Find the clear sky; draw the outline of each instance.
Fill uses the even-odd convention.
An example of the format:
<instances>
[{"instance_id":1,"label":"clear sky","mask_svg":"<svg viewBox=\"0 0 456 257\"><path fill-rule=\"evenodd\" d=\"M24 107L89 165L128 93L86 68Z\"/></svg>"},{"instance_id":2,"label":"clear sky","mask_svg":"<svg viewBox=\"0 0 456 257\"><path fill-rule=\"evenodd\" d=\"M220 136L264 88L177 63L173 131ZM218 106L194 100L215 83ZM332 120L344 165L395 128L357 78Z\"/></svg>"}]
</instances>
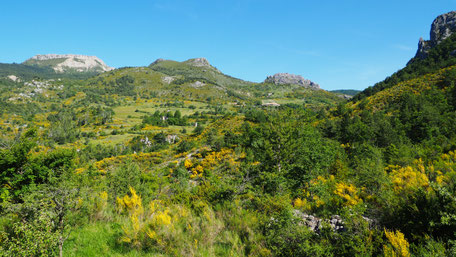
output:
<instances>
[{"instance_id":1,"label":"clear sky","mask_svg":"<svg viewBox=\"0 0 456 257\"><path fill-rule=\"evenodd\" d=\"M33 55L46 53L96 55L112 67L135 66L146 66L158 58L171 59L181 61L196 57L206 57L213 65L226 74L246 80L258 82L262 81L269 75L279 72L285 72L299 74L321 85L324 90L345 88L362 89L375 83L403 67L416 51L419 38L429 39L430 25L436 16L456 9L456 0L385 0L381 1L365 0L297 1L241 0L224 1L218 0L148 0L111 1L99 0L55 0L1 0L0 5L0 63L22 62Z\"/></svg>"}]
</instances>

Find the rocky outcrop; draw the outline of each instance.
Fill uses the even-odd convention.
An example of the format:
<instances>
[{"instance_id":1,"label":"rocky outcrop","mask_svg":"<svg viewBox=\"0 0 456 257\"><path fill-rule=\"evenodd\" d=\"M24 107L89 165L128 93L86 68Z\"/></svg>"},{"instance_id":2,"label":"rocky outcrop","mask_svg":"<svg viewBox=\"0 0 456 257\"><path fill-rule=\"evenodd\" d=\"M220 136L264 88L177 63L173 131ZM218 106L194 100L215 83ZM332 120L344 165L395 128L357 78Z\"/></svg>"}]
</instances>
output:
<instances>
[{"instance_id":1,"label":"rocky outcrop","mask_svg":"<svg viewBox=\"0 0 456 257\"><path fill-rule=\"evenodd\" d=\"M156 60L151 64L151 66L165 61L167 60L160 58Z\"/></svg>"},{"instance_id":2,"label":"rocky outcrop","mask_svg":"<svg viewBox=\"0 0 456 257\"><path fill-rule=\"evenodd\" d=\"M164 76L166 77L162 77L162 82L168 84L172 83L175 79L174 77L168 76Z\"/></svg>"},{"instance_id":3,"label":"rocky outcrop","mask_svg":"<svg viewBox=\"0 0 456 257\"><path fill-rule=\"evenodd\" d=\"M10 75L6 77L14 82L19 82L22 80L20 78L14 75Z\"/></svg>"},{"instance_id":4,"label":"rocky outcrop","mask_svg":"<svg viewBox=\"0 0 456 257\"><path fill-rule=\"evenodd\" d=\"M418 58L423 59L427 57L427 54L431 47L430 41L426 41L422 39L424 38L420 38L419 40L417 53L416 53L415 57Z\"/></svg>"},{"instance_id":5,"label":"rocky outcrop","mask_svg":"<svg viewBox=\"0 0 456 257\"><path fill-rule=\"evenodd\" d=\"M346 231L345 224L342 218L338 215L334 215L329 219L324 219L316 217L317 216L307 214L299 210L294 209L292 213L294 217L298 219L299 223L298 224L302 226L306 226L310 230L318 234L326 223L334 232L342 232ZM379 226L378 221L362 216L362 218L367 224L370 229L372 229Z\"/></svg>"},{"instance_id":6,"label":"rocky outcrop","mask_svg":"<svg viewBox=\"0 0 456 257\"><path fill-rule=\"evenodd\" d=\"M272 76L268 76L264 82L266 83L270 83L278 85L290 84L302 86L307 88L316 89L320 89L319 85L309 80L302 77L303 76L293 74L285 73L277 73Z\"/></svg>"},{"instance_id":7,"label":"rocky outcrop","mask_svg":"<svg viewBox=\"0 0 456 257\"><path fill-rule=\"evenodd\" d=\"M456 30L456 11L454 11L438 16L433 22L431 27L430 36L430 40L425 41L421 37L418 44L418 49L415 57L422 59L426 58L429 50L434 47L453 34Z\"/></svg>"},{"instance_id":8,"label":"rocky outcrop","mask_svg":"<svg viewBox=\"0 0 456 257\"><path fill-rule=\"evenodd\" d=\"M179 137L176 135L167 135L166 139L165 139L169 144L173 144L179 140Z\"/></svg>"},{"instance_id":9,"label":"rocky outcrop","mask_svg":"<svg viewBox=\"0 0 456 257\"><path fill-rule=\"evenodd\" d=\"M262 106L271 107L280 107L280 104L279 104L275 102L270 102L266 103L262 103Z\"/></svg>"},{"instance_id":10,"label":"rocky outcrop","mask_svg":"<svg viewBox=\"0 0 456 257\"><path fill-rule=\"evenodd\" d=\"M435 19L432 25L431 30L430 40L436 44L440 43L440 42L449 37L452 33L456 32L456 11L453 11L439 16Z\"/></svg>"},{"instance_id":11,"label":"rocky outcrop","mask_svg":"<svg viewBox=\"0 0 456 257\"><path fill-rule=\"evenodd\" d=\"M196 67L211 67L210 63L209 62L206 58L193 58L195 59L190 59L184 62L186 63Z\"/></svg>"},{"instance_id":12,"label":"rocky outcrop","mask_svg":"<svg viewBox=\"0 0 456 257\"><path fill-rule=\"evenodd\" d=\"M195 81L195 82L188 85L194 88L198 88L202 87L206 85L205 83L198 81Z\"/></svg>"},{"instance_id":13,"label":"rocky outcrop","mask_svg":"<svg viewBox=\"0 0 456 257\"><path fill-rule=\"evenodd\" d=\"M320 218L302 212L298 210L293 210L293 215L300 220L300 225L303 225L307 227L312 231L318 234L323 225L323 222L327 223L331 228L333 231L337 232L341 232L345 231L344 225L343 221L339 215L333 215L330 219L324 220Z\"/></svg>"},{"instance_id":14,"label":"rocky outcrop","mask_svg":"<svg viewBox=\"0 0 456 257\"><path fill-rule=\"evenodd\" d=\"M61 73L69 71L82 72L103 72L113 70L114 68L107 66L102 60L95 56L76 55L70 54L48 54L44 55L37 55L25 61L23 64L27 65L31 65L45 67L51 67L55 72Z\"/></svg>"}]
</instances>

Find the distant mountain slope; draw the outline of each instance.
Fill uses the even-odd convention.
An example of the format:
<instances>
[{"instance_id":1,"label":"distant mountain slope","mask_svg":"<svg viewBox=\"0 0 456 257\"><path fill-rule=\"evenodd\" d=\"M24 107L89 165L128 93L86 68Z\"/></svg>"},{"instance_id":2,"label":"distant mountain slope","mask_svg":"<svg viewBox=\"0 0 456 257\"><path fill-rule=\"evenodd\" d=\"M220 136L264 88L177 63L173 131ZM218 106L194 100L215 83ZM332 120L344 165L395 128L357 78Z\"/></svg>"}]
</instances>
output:
<instances>
[{"instance_id":1,"label":"distant mountain slope","mask_svg":"<svg viewBox=\"0 0 456 257\"><path fill-rule=\"evenodd\" d=\"M91 77L99 73L94 72L76 73L56 73L53 69L49 67L31 66L22 64L18 64L14 63L12 64L0 63L0 77L6 77L12 75L17 76L21 80L30 80L34 78L52 79L61 78L84 79Z\"/></svg>"},{"instance_id":2,"label":"distant mountain slope","mask_svg":"<svg viewBox=\"0 0 456 257\"><path fill-rule=\"evenodd\" d=\"M330 90L330 92L334 93L338 93L351 96L355 96L357 94L361 92L361 90L347 89L340 89L338 90Z\"/></svg>"},{"instance_id":3,"label":"distant mountain slope","mask_svg":"<svg viewBox=\"0 0 456 257\"><path fill-rule=\"evenodd\" d=\"M0 77L5 77L11 75L15 75L24 79L30 79L34 77L35 76L39 76L39 74L44 74L48 75L55 74L53 70L48 67L29 66L21 64L12 64L0 63Z\"/></svg>"},{"instance_id":4,"label":"distant mountain slope","mask_svg":"<svg viewBox=\"0 0 456 257\"><path fill-rule=\"evenodd\" d=\"M451 25L456 22L456 12L452 12L439 16L434 20L431 32L431 41L426 41L420 40L419 47L416 56L409 61L406 67L400 70L384 80L366 89L351 100L356 101L372 95L380 91L391 87L401 82L416 78L425 74L438 71L439 69L451 66L456 64L456 32L456 26ZM447 28L440 34L441 29L434 29L437 28Z\"/></svg>"},{"instance_id":5,"label":"distant mountain slope","mask_svg":"<svg viewBox=\"0 0 456 257\"><path fill-rule=\"evenodd\" d=\"M112 70L113 68L109 67L100 59L94 56L72 55L60 55L51 54L47 55L37 55L20 64L13 63L13 64L0 63L0 77L7 77L13 75L23 81L30 80L34 78L51 79L61 78L82 79L86 79L103 72Z\"/></svg>"},{"instance_id":6,"label":"distant mountain slope","mask_svg":"<svg viewBox=\"0 0 456 257\"><path fill-rule=\"evenodd\" d=\"M60 54L48 54L46 55L37 55L27 60L23 64L25 65L43 67L48 67L52 69L57 73L72 72L95 72L99 73L107 71L114 69L106 65L102 60L95 56L76 55L70 54L58 55Z\"/></svg>"}]
</instances>

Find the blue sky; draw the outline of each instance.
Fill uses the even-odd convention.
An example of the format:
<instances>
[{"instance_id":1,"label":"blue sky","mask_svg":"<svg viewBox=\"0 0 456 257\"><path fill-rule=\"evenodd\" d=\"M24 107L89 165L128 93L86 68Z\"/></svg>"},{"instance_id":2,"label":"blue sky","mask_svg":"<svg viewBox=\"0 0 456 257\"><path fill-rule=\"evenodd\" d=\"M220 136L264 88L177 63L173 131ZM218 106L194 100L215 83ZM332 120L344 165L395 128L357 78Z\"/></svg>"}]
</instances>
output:
<instances>
[{"instance_id":1,"label":"blue sky","mask_svg":"<svg viewBox=\"0 0 456 257\"><path fill-rule=\"evenodd\" d=\"M171 59L181 61L196 57L205 57L222 72L241 79L258 82L277 72L285 72L299 74L320 84L324 90L345 88L362 89L381 80L404 66L409 59L414 56L419 38L429 39L430 25L436 16L456 9L456 0L394 0L373 1L369 0L299 1L239 0L225 1L156 0L142 1L138 0L122 1L87 0L71 1L37 1L5 0L0 3L1 12L0 63L21 62L36 54L57 53L71 53L98 56L112 67L135 66L146 66L158 58Z\"/></svg>"}]
</instances>

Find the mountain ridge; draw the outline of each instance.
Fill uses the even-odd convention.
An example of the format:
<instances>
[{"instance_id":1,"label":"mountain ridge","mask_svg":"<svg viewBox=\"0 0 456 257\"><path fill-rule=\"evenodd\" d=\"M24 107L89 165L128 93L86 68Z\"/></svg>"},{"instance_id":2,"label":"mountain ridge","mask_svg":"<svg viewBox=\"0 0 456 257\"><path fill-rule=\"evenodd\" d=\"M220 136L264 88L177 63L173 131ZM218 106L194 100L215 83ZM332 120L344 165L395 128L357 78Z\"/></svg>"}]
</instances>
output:
<instances>
[{"instance_id":1,"label":"mountain ridge","mask_svg":"<svg viewBox=\"0 0 456 257\"><path fill-rule=\"evenodd\" d=\"M108 66L99 58L95 56L91 56L71 54L40 54L32 57L23 62L22 64L31 66L48 67L52 68L55 72L60 73L69 72L104 72L109 71L115 69Z\"/></svg>"},{"instance_id":2,"label":"mountain ridge","mask_svg":"<svg viewBox=\"0 0 456 257\"><path fill-rule=\"evenodd\" d=\"M182 61L178 61L159 58L146 67L166 75L163 79L165 83L169 84L174 81L178 83L184 83L188 82L195 85L211 84L226 88L226 86L233 88L266 84L270 84L278 86L291 85L300 86L304 88L317 89L321 89L318 84L299 75L287 73L278 73L269 76L262 82L254 82L248 81L225 74L212 65L205 57L198 57ZM108 66L99 58L95 56L91 56L71 54L38 54L21 63L7 64L0 63L0 77L7 77L11 75L16 76L22 80L29 80L35 77L46 79L66 78L85 79L106 72L114 70L114 68ZM135 68L133 67L123 67L126 68Z\"/></svg>"}]
</instances>

